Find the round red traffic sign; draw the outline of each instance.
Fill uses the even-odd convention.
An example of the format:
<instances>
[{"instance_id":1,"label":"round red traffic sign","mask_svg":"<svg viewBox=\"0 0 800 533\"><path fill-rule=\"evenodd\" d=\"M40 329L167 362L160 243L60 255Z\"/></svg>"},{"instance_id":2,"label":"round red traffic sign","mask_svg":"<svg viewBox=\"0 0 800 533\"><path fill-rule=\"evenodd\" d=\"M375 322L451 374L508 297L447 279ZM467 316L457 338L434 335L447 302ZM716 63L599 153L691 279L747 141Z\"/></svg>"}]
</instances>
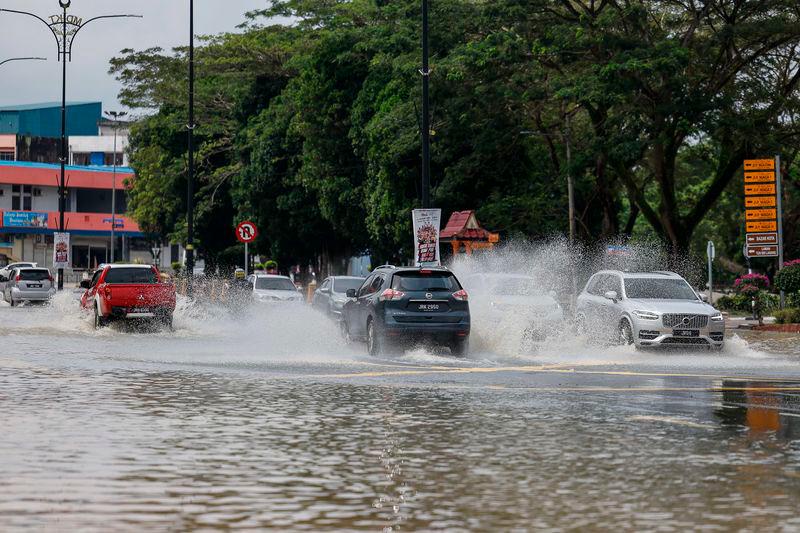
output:
<instances>
[{"instance_id":1,"label":"round red traffic sign","mask_svg":"<svg viewBox=\"0 0 800 533\"><path fill-rule=\"evenodd\" d=\"M258 234L257 228L253 222L245 221L238 224L236 230L236 235L238 240L243 243L248 243L252 242L257 238Z\"/></svg>"}]
</instances>

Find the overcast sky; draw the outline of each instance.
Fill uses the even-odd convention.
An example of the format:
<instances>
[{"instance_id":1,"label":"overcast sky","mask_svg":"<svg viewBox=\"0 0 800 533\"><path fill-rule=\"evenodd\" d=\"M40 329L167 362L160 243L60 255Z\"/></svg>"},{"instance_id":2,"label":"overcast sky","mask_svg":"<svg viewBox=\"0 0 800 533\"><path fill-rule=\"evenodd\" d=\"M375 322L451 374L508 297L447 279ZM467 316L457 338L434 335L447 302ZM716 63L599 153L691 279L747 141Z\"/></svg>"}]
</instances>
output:
<instances>
[{"instance_id":1,"label":"overcast sky","mask_svg":"<svg viewBox=\"0 0 800 533\"><path fill-rule=\"evenodd\" d=\"M120 109L116 96L121 86L108 73L109 59L125 48L143 49L153 46L160 46L166 49L188 43L188 0L73 0L69 12L86 20L94 16L112 14L141 14L144 19L115 19L95 21L81 30L73 45L73 61L68 63L67 82L67 100L102 101L104 110ZM11 57L44 56L48 61L16 61L0 66L0 105L8 105L60 101L61 72L57 57L56 42L46 26L32 17L0 12L0 61ZM195 35L235 31L237 25L244 21L244 12L267 6L268 0L195 0ZM60 12L58 0L0 0L0 8L14 9L33 12L43 18Z\"/></svg>"}]
</instances>

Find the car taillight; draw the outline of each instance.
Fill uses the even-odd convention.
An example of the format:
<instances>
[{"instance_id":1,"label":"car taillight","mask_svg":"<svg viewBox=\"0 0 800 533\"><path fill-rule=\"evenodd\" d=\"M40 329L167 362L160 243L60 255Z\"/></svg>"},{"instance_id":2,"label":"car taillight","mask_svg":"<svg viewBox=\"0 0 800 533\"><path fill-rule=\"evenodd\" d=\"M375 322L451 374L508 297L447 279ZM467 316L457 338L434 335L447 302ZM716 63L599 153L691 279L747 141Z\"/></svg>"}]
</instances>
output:
<instances>
[{"instance_id":1,"label":"car taillight","mask_svg":"<svg viewBox=\"0 0 800 533\"><path fill-rule=\"evenodd\" d=\"M17 282L21 281L21 275L17 275L15 278L16 283Z\"/></svg>"},{"instance_id":2,"label":"car taillight","mask_svg":"<svg viewBox=\"0 0 800 533\"><path fill-rule=\"evenodd\" d=\"M52 275L50 275L49 274L48 279L51 283L54 282L54 279Z\"/></svg>"},{"instance_id":3,"label":"car taillight","mask_svg":"<svg viewBox=\"0 0 800 533\"><path fill-rule=\"evenodd\" d=\"M468 293L464 290L462 289L452 294L453 298L459 301L468 301Z\"/></svg>"},{"instance_id":4,"label":"car taillight","mask_svg":"<svg viewBox=\"0 0 800 533\"><path fill-rule=\"evenodd\" d=\"M379 300L383 301L400 299L405 296L405 293L394 289L389 288L383 291L380 296Z\"/></svg>"},{"instance_id":5,"label":"car taillight","mask_svg":"<svg viewBox=\"0 0 800 533\"><path fill-rule=\"evenodd\" d=\"M103 293L106 299L111 299L112 294L111 289L111 288L107 286L103 289Z\"/></svg>"}]
</instances>

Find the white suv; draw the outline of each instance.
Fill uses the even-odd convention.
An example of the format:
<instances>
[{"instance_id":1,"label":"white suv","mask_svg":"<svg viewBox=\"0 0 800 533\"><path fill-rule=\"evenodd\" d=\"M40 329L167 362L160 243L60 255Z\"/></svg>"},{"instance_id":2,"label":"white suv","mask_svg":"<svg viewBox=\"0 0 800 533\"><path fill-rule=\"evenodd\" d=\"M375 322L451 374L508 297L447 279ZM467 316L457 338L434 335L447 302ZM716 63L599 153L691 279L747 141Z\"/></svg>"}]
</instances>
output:
<instances>
[{"instance_id":1,"label":"white suv","mask_svg":"<svg viewBox=\"0 0 800 533\"><path fill-rule=\"evenodd\" d=\"M586 334L595 334L602 339L644 347L667 346L702 346L720 349L724 343L725 322L721 313L702 299L682 277L675 273L662 271L638 273L615 271L601 271L592 276L577 300L576 319L579 330Z\"/></svg>"}]
</instances>

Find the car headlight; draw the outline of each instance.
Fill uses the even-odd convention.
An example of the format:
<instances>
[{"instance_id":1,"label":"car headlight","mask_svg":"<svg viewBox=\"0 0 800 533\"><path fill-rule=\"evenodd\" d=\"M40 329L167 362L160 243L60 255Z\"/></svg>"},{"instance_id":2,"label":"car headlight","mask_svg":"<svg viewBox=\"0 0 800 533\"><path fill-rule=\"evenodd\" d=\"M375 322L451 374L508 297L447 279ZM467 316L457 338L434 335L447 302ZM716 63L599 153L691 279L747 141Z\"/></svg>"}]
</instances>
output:
<instances>
[{"instance_id":1,"label":"car headlight","mask_svg":"<svg viewBox=\"0 0 800 533\"><path fill-rule=\"evenodd\" d=\"M710 320L716 322L720 322L724 320L724 318L721 313L722 312L718 312L715 314L711 315Z\"/></svg>"},{"instance_id":2,"label":"car headlight","mask_svg":"<svg viewBox=\"0 0 800 533\"><path fill-rule=\"evenodd\" d=\"M644 320L656 320L660 317L658 314L653 312L641 310L634 310L632 313L635 317Z\"/></svg>"}]
</instances>

